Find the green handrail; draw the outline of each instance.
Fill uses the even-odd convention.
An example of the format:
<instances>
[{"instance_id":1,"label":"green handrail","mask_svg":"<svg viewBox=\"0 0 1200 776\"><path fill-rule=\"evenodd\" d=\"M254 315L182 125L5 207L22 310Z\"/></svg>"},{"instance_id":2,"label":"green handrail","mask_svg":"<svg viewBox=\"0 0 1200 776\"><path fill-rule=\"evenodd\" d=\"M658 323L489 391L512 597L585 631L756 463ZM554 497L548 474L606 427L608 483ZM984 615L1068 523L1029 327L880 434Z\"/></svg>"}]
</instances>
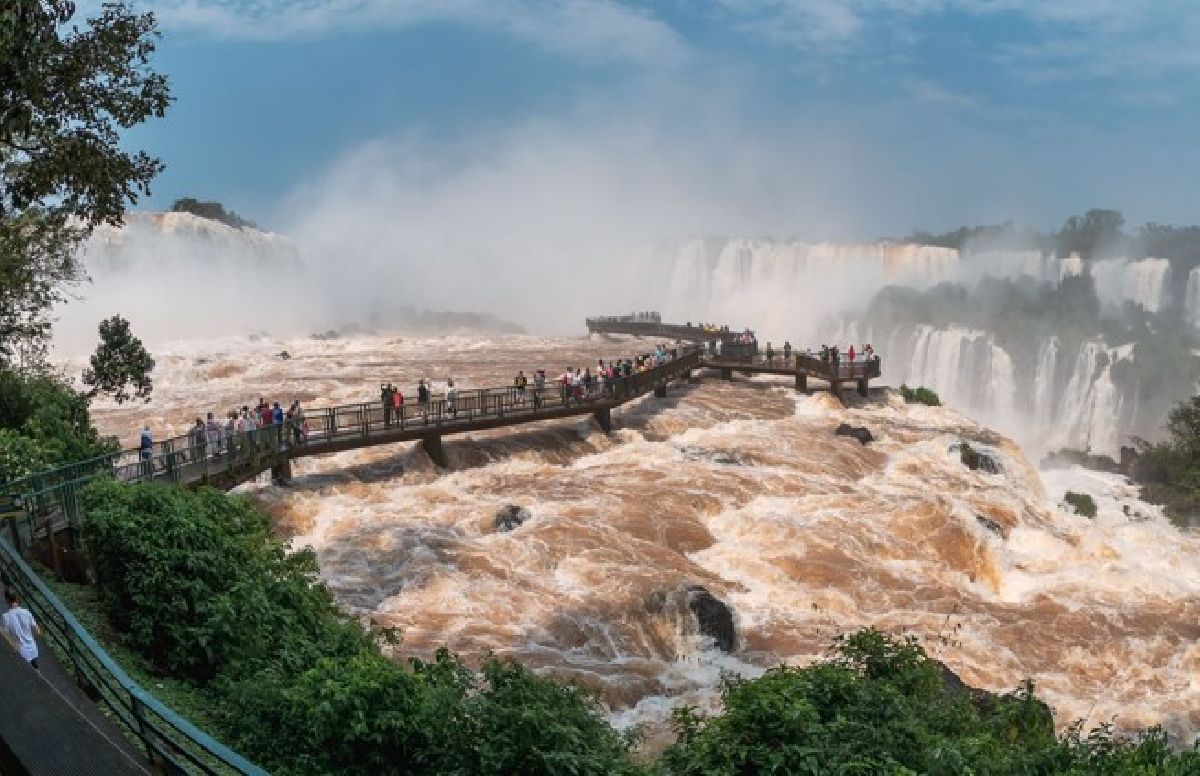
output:
<instances>
[{"instance_id":1,"label":"green handrail","mask_svg":"<svg viewBox=\"0 0 1200 776\"><path fill-rule=\"evenodd\" d=\"M262 769L214 739L141 688L109 655L6 540L0 537L0 565L7 584L15 588L24 602L33 611L47 638L53 639L68 656L80 685L93 690L102 704L142 743L152 761L170 764L177 772L211 774L267 774Z\"/></svg>"}]
</instances>

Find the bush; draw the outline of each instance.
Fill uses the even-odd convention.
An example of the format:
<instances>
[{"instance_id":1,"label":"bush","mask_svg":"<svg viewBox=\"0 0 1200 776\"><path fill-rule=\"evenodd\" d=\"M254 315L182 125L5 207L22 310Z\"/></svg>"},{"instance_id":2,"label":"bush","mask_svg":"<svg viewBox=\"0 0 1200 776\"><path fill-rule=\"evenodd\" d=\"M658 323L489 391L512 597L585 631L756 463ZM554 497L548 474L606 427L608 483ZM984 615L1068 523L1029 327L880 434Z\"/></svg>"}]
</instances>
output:
<instances>
[{"instance_id":1,"label":"bush","mask_svg":"<svg viewBox=\"0 0 1200 776\"><path fill-rule=\"evenodd\" d=\"M1093 499L1090 495L1071 491L1067 491L1064 497L1064 502L1071 506L1076 513L1088 518L1094 518L1097 513L1097 507Z\"/></svg>"},{"instance_id":2,"label":"bush","mask_svg":"<svg viewBox=\"0 0 1200 776\"><path fill-rule=\"evenodd\" d=\"M941 401L937 394L932 390L922 386L915 389L911 388L905 384L902 384L899 390L903 399L907 403L912 403L921 404L929 406L941 406Z\"/></svg>"},{"instance_id":3,"label":"bush","mask_svg":"<svg viewBox=\"0 0 1200 776\"><path fill-rule=\"evenodd\" d=\"M276 773L446 773L481 774L535 773L618 774L635 770L629 752L632 739L613 730L593 695L540 678L511 661L487 660L478 674L444 651L431 662L413 660L404 666L384 656L378 641L392 634L369 631L344 616L318 578L313 552L291 553L269 532L269 518L248 501L206 488L191 490L155 484L123 484L103 479L84 488L84 536L108 619L128 645L169 675L186 679L210 694L223 739Z\"/></svg>"},{"instance_id":4,"label":"bush","mask_svg":"<svg viewBox=\"0 0 1200 776\"><path fill-rule=\"evenodd\" d=\"M59 376L47 373L27 373L0 366L0 481L16 479L48 468L113 452L120 448L114 440L102 438L91 424L86 395L76 391Z\"/></svg>"},{"instance_id":5,"label":"bush","mask_svg":"<svg viewBox=\"0 0 1200 776\"><path fill-rule=\"evenodd\" d=\"M723 712L707 719L691 709L678 710L674 719L679 740L665 752L658 765L662 774L720 776L751 773L796 774L966 774L1186 774L1200 767L1198 752L1172 753L1161 730L1154 728L1133 741L1116 738L1107 726L1084 734L1078 725L1057 739L1049 708L1035 697L1032 684L1027 682L1011 694L999 696L958 687L945 668L927 656L913 640L898 640L871 629L840 639L831 658L806 668L779 667L754 680L728 679L722 687Z\"/></svg>"}]
</instances>

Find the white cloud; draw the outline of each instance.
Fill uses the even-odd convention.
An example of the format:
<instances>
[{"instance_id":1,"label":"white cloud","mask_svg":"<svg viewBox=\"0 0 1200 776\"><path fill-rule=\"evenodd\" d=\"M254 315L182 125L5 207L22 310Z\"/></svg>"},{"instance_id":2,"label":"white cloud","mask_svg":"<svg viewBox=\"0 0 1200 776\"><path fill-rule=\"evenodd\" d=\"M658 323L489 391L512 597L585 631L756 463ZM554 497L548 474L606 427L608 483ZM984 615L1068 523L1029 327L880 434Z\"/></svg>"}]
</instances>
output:
<instances>
[{"instance_id":1,"label":"white cloud","mask_svg":"<svg viewBox=\"0 0 1200 776\"><path fill-rule=\"evenodd\" d=\"M195 31L221 38L266 41L316 37L372 29L399 29L431 23L459 23L495 30L544 49L592 62L631 62L648 66L673 66L687 59L687 45L674 29L648 13L611 0L140 0L136 5L154 12L165 30ZM84 11L99 5L99 0L88 0L80 5Z\"/></svg>"}]
</instances>

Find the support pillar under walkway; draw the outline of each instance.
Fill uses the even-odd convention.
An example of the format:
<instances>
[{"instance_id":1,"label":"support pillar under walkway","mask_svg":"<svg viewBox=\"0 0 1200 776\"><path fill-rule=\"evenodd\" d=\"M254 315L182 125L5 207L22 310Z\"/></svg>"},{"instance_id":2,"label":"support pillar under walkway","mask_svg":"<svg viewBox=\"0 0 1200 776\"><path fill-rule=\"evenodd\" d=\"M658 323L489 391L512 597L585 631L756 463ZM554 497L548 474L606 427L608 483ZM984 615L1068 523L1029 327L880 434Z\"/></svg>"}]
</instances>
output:
<instances>
[{"instance_id":1,"label":"support pillar under walkway","mask_svg":"<svg viewBox=\"0 0 1200 776\"><path fill-rule=\"evenodd\" d=\"M442 468L449 468L449 461L443 446L440 434L422 438L421 445L434 464Z\"/></svg>"},{"instance_id":2,"label":"support pillar under walkway","mask_svg":"<svg viewBox=\"0 0 1200 776\"><path fill-rule=\"evenodd\" d=\"M612 429L611 418L611 412L610 408L603 408L595 412L593 416L597 423L606 434L611 433Z\"/></svg>"},{"instance_id":3,"label":"support pillar under walkway","mask_svg":"<svg viewBox=\"0 0 1200 776\"><path fill-rule=\"evenodd\" d=\"M271 468L271 479L273 484L282 485L289 483L292 478L292 469L291 458L282 461Z\"/></svg>"}]
</instances>

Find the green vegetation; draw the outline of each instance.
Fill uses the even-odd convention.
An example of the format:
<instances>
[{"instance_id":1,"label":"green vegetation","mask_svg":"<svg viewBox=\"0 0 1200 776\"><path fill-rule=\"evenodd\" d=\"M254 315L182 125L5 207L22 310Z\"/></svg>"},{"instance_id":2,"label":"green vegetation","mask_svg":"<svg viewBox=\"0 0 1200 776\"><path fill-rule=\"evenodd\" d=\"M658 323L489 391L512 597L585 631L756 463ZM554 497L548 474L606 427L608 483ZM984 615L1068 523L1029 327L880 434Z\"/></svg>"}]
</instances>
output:
<instances>
[{"instance_id":1,"label":"green vegetation","mask_svg":"<svg viewBox=\"0 0 1200 776\"><path fill-rule=\"evenodd\" d=\"M0 364L0 481L16 479L67 462L85 459L116 451L119 447L114 440L102 438L90 423L87 397L75 390L60 377L47 372L21 372Z\"/></svg>"},{"instance_id":2,"label":"green vegetation","mask_svg":"<svg viewBox=\"0 0 1200 776\"><path fill-rule=\"evenodd\" d=\"M905 384L902 384L899 389L902 397L906 403L912 403L921 404L929 406L941 406L941 402L938 396L934 391L923 386L918 387L915 389L911 388Z\"/></svg>"},{"instance_id":3,"label":"green vegetation","mask_svg":"<svg viewBox=\"0 0 1200 776\"><path fill-rule=\"evenodd\" d=\"M1200 752L1173 754L1162 731L1154 728L1132 742L1114 738L1106 727L1085 735L1078 726L1057 738L1049 708L1035 697L1031 683L1001 697L964 688L912 640L896 640L871 629L840 639L829 659L804 669L778 667L755 680L726 679L722 689L723 713L707 719L686 708L675 715L679 741L664 753L660 769L663 774L718 776L741 774L1079 774L1192 774L1200 767Z\"/></svg>"},{"instance_id":4,"label":"green vegetation","mask_svg":"<svg viewBox=\"0 0 1200 776\"><path fill-rule=\"evenodd\" d=\"M903 242L952 248L964 252L983 250L1037 250L1062 256L1076 253L1085 259L1100 259L1117 256L1171 258L1187 270L1200 265L1200 226L1174 226L1146 223L1131 233L1124 231L1125 218L1118 210L1092 209L1083 214L1070 216L1059 230L1046 232L1027 227L1018 227L1010 220L1000 224L964 227L940 235L918 230L903 238Z\"/></svg>"},{"instance_id":5,"label":"green vegetation","mask_svg":"<svg viewBox=\"0 0 1200 776\"><path fill-rule=\"evenodd\" d=\"M1143 486L1143 494L1150 502L1165 505L1170 515L1177 520L1186 520L1200 514L1200 396L1195 396L1177 405L1169 414L1166 428L1168 436L1164 442L1151 444L1143 440L1136 440L1139 453L1134 470L1134 479Z\"/></svg>"},{"instance_id":6,"label":"green vegetation","mask_svg":"<svg viewBox=\"0 0 1200 776\"><path fill-rule=\"evenodd\" d=\"M1097 507L1094 500L1090 495L1071 491L1067 491L1064 496L1064 502L1071 506L1077 514L1081 515L1090 519L1095 517L1097 513Z\"/></svg>"},{"instance_id":7,"label":"green vegetation","mask_svg":"<svg viewBox=\"0 0 1200 776\"><path fill-rule=\"evenodd\" d=\"M538 677L511 660L488 659L475 671L443 649L429 660L392 661L383 650L395 634L368 630L342 614L317 578L311 551L290 554L269 532L268 518L247 501L211 490L101 481L84 489L86 539L99 580L96 596L76 591L72 605L104 613L104 622L87 621L93 630L123 642L117 654L138 663L138 673L184 709L205 708L200 718L217 736L276 773L621 774L886 773L1091 774L1185 774L1200 768L1200 753L1172 753L1162 732L1154 728L1135 740L1120 739L1105 727L1087 734L1077 727L1056 737L1050 712L1027 684L1002 697L966 688L911 640L898 640L868 629L839 640L829 659L806 668L779 667L754 680L726 679L721 713L707 718L688 708L675 715L678 741L652 762L635 759L636 737L613 730L592 694Z\"/></svg>"},{"instance_id":8,"label":"green vegetation","mask_svg":"<svg viewBox=\"0 0 1200 776\"><path fill-rule=\"evenodd\" d=\"M149 401L152 387L150 374L156 363L145 349L141 341L131 333L128 321L116 315L99 323L100 345L90 359L90 368L83 373L83 382L92 387L89 397L101 393L110 393L118 404L133 398Z\"/></svg>"},{"instance_id":9,"label":"green vegetation","mask_svg":"<svg viewBox=\"0 0 1200 776\"><path fill-rule=\"evenodd\" d=\"M443 651L431 661L412 661L403 666L386 657L381 646L392 634L367 630L341 612L317 577L312 551L290 553L270 534L268 517L245 500L215 491L98 481L84 489L86 543L96 571L100 601L113 631L156 670L185 681L208 699L219 737L276 773L632 773L631 739L609 727L592 695L539 678L512 661L488 659L477 673Z\"/></svg>"},{"instance_id":10,"label":"green vegetation","mask_svg":"<svg viewBox=\"0 0 1200 776\"><path fill-rule=\"evenodd\" d=\"M222 204L217 202L201 201L191 198L182 198L174 202L171 208L172 212L186 212L200 217L219 222L234 228L257 228L254 223L241 217L233 211L226 210Z\"/></svg>"},{"instance_id":11,"label":"green vegetation","mask_svg":"<svg viewBox=\"0 0 1200 776\"><path fill-rule=\"evenodd\" d=\"M144 153L122 150L118 131L164 113L170 99L166 80L148 67L156 36L153 15L132 13L123 3L103 4L95 17L83 23L73 20L75 4L66 0L6 0L0 13L0 360L38 358L50 330L49 310L83 274L76 257L79 244L98 223L120 223L127 201L148 190L149 181L163 168L160 162Z\"/></svg>"}]
</instances>

